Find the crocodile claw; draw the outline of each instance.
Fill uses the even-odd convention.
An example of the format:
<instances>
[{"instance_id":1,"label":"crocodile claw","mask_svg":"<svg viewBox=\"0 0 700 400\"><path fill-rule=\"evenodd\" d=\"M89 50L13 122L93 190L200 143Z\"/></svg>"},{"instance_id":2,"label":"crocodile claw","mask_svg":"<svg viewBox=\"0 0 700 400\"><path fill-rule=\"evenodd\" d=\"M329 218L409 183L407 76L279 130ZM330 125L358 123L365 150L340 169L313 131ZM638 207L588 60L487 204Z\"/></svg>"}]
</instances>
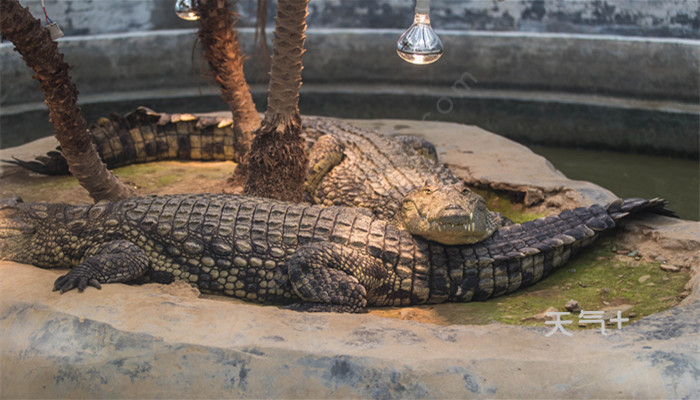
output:
<instances>
[{"instance_id":1,"label":"crocodile claw","mask_svg":"<svg viewBox=\"0 0 700 400\"><path fill-rule=\"evenodd\" d=\"M82 292L87 286L91 286L101 290L101 286L97 279L77 273L74 270L56 279L53 290L56 291L60 290L61 294L77 287L79 292Z\"/></svg>"}]
</instances>

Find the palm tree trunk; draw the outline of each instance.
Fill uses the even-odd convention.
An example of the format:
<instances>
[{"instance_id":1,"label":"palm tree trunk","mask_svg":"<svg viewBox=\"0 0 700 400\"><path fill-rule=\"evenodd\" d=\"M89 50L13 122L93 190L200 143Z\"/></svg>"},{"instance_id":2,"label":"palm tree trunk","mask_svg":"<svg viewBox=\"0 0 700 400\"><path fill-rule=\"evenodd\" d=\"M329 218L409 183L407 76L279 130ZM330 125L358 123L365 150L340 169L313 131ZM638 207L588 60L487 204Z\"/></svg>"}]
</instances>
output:
<instances>
[{"instance_id":1,"label":"palm tree trunk","mask_svg":"<svg viewBox=\"0 0 700 400\"><path fill-rule=\"evenodd\" d=\"M268 90L268 105L262 125L254 137L250 152L248 172L244 190L246 194L262 196L291 201L302 201L303 186L308 166L308 157L305 151L304 140L301 136L301 120L298 107L299 91L301 84L302 58L304 51L306 20L308 0L279 0L275 20L270 79Z\"/></svg>"},{"instance_id":2,"label":"palm tree trunk","mask_svg":"<svg viewBox=\"0 0 700 400\"><path fill-rule=\"evenodd\" d=\"M198 37L203 46L205 58L213 71L215 80L220 87L222 96L231 109L234 122L234 145L239 163L249 151L254 131L259 128L261 120L251 96L250 89L245 79L243 68L244 57L241 51L234 28L237 16L226 0L199 0L197 10L200 16L200 24Z\"/></svg>"},{"instance_id":3,"label":"palm tree trunk","mask_svg":"<svg viewBox=\"0 0 700 400\"><path fill-rule=\"evenodd\" d=\"M77 104L78 92L68 72L70 67L63 60L63 55L58 50L57 43L51 39L48 31L41 27L41 22L33 17L28 9L23 8L17 0L0 0L0 28L3 39L10 40L15 46L15 50L21 54L26 64L34 70L36 78L40 83L49 111L50 120L53 124L55 135L59 142L70 171L95 201L105 200L114 201L132 196L132 191L110 172L102 162L89 136L87 125Z\"/></svg>"}]
</instances>

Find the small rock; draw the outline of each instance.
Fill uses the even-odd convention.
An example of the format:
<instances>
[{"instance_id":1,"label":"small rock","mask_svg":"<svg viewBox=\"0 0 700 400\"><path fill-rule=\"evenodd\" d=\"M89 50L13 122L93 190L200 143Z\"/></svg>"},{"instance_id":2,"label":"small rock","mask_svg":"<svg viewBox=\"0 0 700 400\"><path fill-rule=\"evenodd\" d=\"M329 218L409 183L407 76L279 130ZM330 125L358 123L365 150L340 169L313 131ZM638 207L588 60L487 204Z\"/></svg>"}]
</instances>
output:
<instances>
[{"instance_id":1,"label":"small rock","mask_svg":"<svg viewBox=\"0 0 700 400\"><path fill-rule=\"evenodd\" d=\"M576 271L576 269L574 268L572 268L570 269L569 270L570 273L575 273Z\"/></svg>"},{"instance_id":2,"label":"small rock","mask_svg":"<svg viewBox=\"0 0 700 400\"><path fill-rule=\"evenodd\" d=\"M544 311L535 315L523 318L520 320L521 322L530 321L542 321L553 320L557 317L552 316L548 316L547 313L552 312L557 312L558 310L554 307L549 306L545 311Z\"/></svg>"},{"instance_id":3,"label":"small rock","mask_svg":"<svg viewBox=\"0 0 700 400\"><path fill-rule=\"evenodd\" d=\"M637 316L637 314L635 313L629 313L628 316L630 318L636 318Z\"/></svg>"},{"instance_id":4,"label":"small rock","mask_svg":"<svg viewBox=\"0 0 700 400\"><path fill-rule=\"evenodd\" d=\"M576 300L570 299L565 305L565 307L568 311L573 312L579 312L582 310L581 309L578 302Z\"/></svg>"},{"instance_id":5,"label":"small rock","mask_svg":"<svg viewBox=\"0 0 700 400\"><path fill-rule=\"evenodd\" d=\"M669 272L678 272L682 269L679 267L674 265L668 264L663 264L659 267L663 270Z\"/></svg>"},{"instance_id":6,"label":"small rock","mask_svg":"<svg viewBox=\"0 0 700 400\"><path fill-rule=\"evenodd\" d=\"M624 274L620 274L619 276L618 274L618 278L624 278Z\"/></svg>"},{"instance_id":7,"label":"small rock","mask_svg":"<svg viewBox=\"0 0 700 400\"><path fill-rule=\"evenodd\" d=\"M578 285L584 288L588 287L588 285L587 284L580 281L579 280Z\"/></svg>"},{"instance_id":8,"label":"small rock","mask_svg":"<svg viewBox=\"0 0 700 400\"><path fill-rule=\"evenodd\" d=\"M642 276L638 279L639 283L642 283L646 281L650 278L650 275L647 274Z\"/></svg>"},{"instance_id":9,"label":"small rock","mask_svg":"<svg viewBox=\"0 0 700 400\"><path fill-rule=\"evenodd\" d=\"M558 199L554 198L550 198L545 202L545 206L549 208L558 208L562 206L561 202Z\"/></svg>"},{"instance_id":10,"label":"small rock","mask_svg":"<svg viewBox=\"0 0 700 400\"><path fill-rule=\"evenodd\" d=\"M610 291L610 289L606 287L605 287L601 289L600 288L599 293L601 293L608 294Z\"/></svg>"},{"instance_id":11,"label":"small rock","mask_svg":"<svg viewBox=\"0 0 700 400\"><path fill-rule=\"evenodd\" d=\"M667 259L666 258L662 256L659 256L655 258L655 261L663 263L666 263L667 261Z\"/></svg>"}]
</instances>

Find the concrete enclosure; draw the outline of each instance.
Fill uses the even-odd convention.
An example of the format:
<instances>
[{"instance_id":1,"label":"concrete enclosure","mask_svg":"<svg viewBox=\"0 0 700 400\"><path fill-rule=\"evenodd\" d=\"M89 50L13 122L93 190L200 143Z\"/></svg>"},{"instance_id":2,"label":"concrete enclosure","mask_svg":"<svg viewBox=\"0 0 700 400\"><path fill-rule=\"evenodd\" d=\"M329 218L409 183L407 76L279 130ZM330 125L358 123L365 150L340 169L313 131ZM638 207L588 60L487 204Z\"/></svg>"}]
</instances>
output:
<instances>
[{"instance_id":1,"label":"concrete enclosure","mask_svg":"<svg viewBox=\"0 0 700 400\"><path fill-rule=\"evenodd\" d=\"M47 289L59 272L0 262L0 325L1 397L307 397L417 398L612 397L690 398L698 393L698 247L698 223L653 217L623 226L627 240L647 246L668 258L686 257L680 267L693 270L692 292L678 307L651 316L605 338L593 331L547 340L545 327L488 326L437 326L413 322L386 320L374 316L302 315L270 307L223 303L151 286L105 285L102 291L87 290L79 296L61 296ZM438 145L440 156L461 178L509 192L530 191L583 204L608 201L614 194L586 182L567 180L546 161L521 146L473 127L431 121L450 121L472 124L524 142L638 151L698 157L700 121L700 5L694 0L567 1L563 0L433 0L433 23L447 50L438 63L423 68L403 63L394 52L395 41L411 21L413 0L311 0L301 102L303 113L360 118L400 118L427 121L410 123L409 134L423 133ZM174 0L45 0L48 13L68 35L58 41L80 92L80 104L89 123L110 112L125 113L142 104L163 112L199 112L226 109L196 52L194 23L177 20L172 10ZM14 146L52 133L41 91L11 43L0 43L0 148ZM239 1L242 46L246 54L254 54L254 1ZM259 109L265 110L266 71L251 58L245 68ZM403 121L365 122L370 129L383 126L388 134ZM21 0L38 18L42 13L39 0Z\"/></svg>"},{"instance_id":2,"label":"concrete enclosure","mask_svg":"<svg viewBox=\"0 0 700 400\"><path fill-rule=\"evenodd\" d=\"M311 1L301 103L302 113L367 118L397 118L459 122L477 125L525 143L602 148L697 157L700 107L698 107L700 49L697 2L677 1L562 2L558 1L433 1L433 23L445 44L446 54L436 64L420 67L403 63L394 52L395 41L411 20L413 1L348 2L316 0ZM59 40L59 47L73 67L72 76L81 93L80 101L89 122L111 112L126 112L141 104L163 111L206 111L225 108L214 85L206 81L206 66L198 57L195 36L196 23L177 20L170 1L81 1L46 1L48 14L61 25L68 36ZM8 148L51 133L41 91L10 42L0 44L0 146ZM259 109L264 110L267 72L253 56L245 66ZM254 54L253 20L253 5L245 1L239 3L242 47L247 54ZM26 1L36 17L42 14L39 1Z\"/></svg>"}]
</instances>

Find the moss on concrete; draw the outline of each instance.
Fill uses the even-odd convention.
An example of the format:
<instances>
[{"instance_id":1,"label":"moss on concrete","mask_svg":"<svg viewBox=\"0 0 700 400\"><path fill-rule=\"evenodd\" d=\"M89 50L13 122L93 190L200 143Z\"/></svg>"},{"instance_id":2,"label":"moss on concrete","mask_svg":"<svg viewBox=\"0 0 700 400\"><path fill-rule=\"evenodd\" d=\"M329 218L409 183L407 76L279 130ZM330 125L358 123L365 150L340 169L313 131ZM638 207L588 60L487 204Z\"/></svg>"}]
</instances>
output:
<instances>
[{"instance_id":1,"label":"moss on concrete","mask_svg":"<svg viewBox=\"0 0 700 400\"><path fill-rule=\"evenodd\" d=\"M236 164L232 162L195 162L163 161L150 163L132 165L115 169L114 173L127 184L135 189L135 195L141 195L175 193L196 193L200 192L221 193L225 187L225 179L232 174ZM45 201L75 203L92 203L91 199L85 190L79 186L77 180L70 176L44 176L20 170L0 177L0 197L6 197L12 195L19 195L25 201Z\"/></svg>"},{"instance_id":2,"label":"moss on concrete","mask_svg":"<svg viewBox=\"0 0 700 400\"><path fill-rule=\"evenodd\" d=\"M485 199L490 210L499 212L515 223L521 223L546 216L544 213L536 213L525 211L522 204L510 200L507 196L501 195L492 190L484 189L475 189L475 192L479 193Z\"/></svg>"},{"instance_id":3,"label":"moss on concrete","mask_svg":"<svg viewBox=\"0 0 700 400\"><path fill-rule=\"evenodd\" d=\"M414 307L413 314L398 309L372 310L373 314L402 319L416 319L441 324L484 324L492 322L523 325L545 326L545 311L567 311L565 306L568 300L576 300L583 311L603 311L606 320L617 315L619 309L624 318L631 319L626 324L671 307L681 299L680 295L689 279L689 272L685 269L678 272L666 272L660 268L661 263L637 261L638 253L625 251L625 255L617 254L614 236L606 236L603 240L593 245L563 267L534 285L507 295L481 302L441 304L437 305ZM600 325L590 324L578 327L578 311L564 318L574 322L566 329L596 328L600 329Z\"/></svg>"}]
</instances>

